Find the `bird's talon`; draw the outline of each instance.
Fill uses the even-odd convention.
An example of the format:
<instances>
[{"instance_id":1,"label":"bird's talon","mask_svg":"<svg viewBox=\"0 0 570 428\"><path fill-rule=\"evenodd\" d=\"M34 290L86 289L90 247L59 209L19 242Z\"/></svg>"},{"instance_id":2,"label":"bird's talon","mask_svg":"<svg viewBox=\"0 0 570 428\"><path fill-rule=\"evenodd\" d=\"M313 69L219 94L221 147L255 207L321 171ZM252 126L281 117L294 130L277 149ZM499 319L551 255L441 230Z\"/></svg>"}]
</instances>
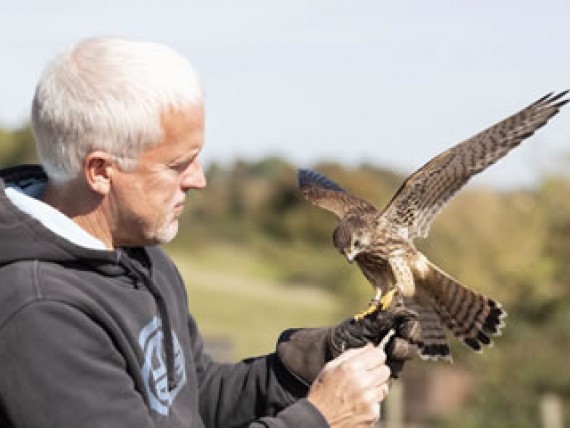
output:
<instances>
[{"instance_id":1,"label":"bird's talon","mask_svg":"<svg viewBox=\"0 0 570 428\"><path fill-rule=\"evenodd\" d=\"M380 301L375 299L372 299L368 307L363 311L358 313L354 316L354 320L359 321L363 319L367 316L375 312L379 309L380 305Z\"/></svg>"}]
</instances>

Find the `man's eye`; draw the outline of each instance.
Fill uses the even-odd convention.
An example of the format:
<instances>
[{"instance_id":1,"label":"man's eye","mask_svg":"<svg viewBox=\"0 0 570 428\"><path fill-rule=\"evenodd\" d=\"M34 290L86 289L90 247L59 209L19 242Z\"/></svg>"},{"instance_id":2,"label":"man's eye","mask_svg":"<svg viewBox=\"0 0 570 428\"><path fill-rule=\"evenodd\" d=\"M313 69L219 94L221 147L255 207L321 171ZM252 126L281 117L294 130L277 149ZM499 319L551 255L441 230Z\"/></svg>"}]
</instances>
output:
<instances>
[{"instance_id":1,"label":"man's eye","mask_svg":"<svg viewBox=\"0 0 570 428\"><path fill-rule=\"evenodd\" d=\"M169 168L178 172L181 172L187 169L191 162L187 161L189 162L181 162L173 163L169 165Z\"/></svg>"}]
</instances>

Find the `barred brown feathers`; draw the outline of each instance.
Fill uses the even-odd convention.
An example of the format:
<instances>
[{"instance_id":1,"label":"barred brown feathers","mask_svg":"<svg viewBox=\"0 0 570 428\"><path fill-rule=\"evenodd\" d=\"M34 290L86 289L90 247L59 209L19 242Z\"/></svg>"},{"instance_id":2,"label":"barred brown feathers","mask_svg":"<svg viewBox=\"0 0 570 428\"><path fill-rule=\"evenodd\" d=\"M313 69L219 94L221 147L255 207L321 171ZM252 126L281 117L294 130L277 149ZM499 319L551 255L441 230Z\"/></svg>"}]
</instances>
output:
<instances>
[{"instance_id":1,"label":"barred brown feathers","mask_svg":"<svg viewBox=\"0 0 570 428\"><path fill-rule=\"evenodd\" d=\"M394 288L397 292L397 301L418 312L422 330L421 357L426 358L452 360L446 337L446 330L476 352L492 344L491 336L501 333L506 313L498 302L466 287L433 264L413 246L413 239L427 236L434 219L447 202L475 175L494 163L548 122L568 100L564 98L567 92L548 94L517 113L447 150L435 157L407 178L383 211L379 211L369 202L351 195L331 180L315 171L299 170L298 175L300 189L304 197L316 205L335 214L340 222L333 234L333 244L351 261L355 260L372 286L384 293Z\"/></svg>"},{"instance_id":2,"label":"barred brown feathers","mask_svg":"<svg viewBox=\"0 0 570 428\"><path fill-rule=\"evenodd\" d=\"M499 303L466 287L434 265L430 262L427 273L415 276L417 288L416 299L421 306L429 308L437 315L448 330L458 339L475 351L481 351L483 346L488 346L492 344L490 336L500 334L507 314ZM420 353L425 357L437 357L440 349L432 347L442 345L440 338L424 335ZM419 312L421 326L423 313ZM441 356L446 356L444 352Z\"/></svg>"}]
</instances>

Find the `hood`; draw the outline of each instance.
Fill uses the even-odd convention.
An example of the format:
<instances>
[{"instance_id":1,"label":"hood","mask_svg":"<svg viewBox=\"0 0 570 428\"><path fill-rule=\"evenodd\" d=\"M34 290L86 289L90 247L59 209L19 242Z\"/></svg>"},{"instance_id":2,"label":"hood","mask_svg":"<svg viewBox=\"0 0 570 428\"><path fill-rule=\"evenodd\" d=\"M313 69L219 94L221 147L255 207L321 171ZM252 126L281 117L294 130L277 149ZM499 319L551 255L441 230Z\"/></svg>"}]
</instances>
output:
<instances>
[{"instance_id":1,"label":"hood","mask_svg":"<svg viewBox=\"0 0 570 428\"><path fill-rule=\"evenodd\" d=\"M66 266L83 265L106 276L122 277L134 287L142 285L153 295L162 320L169 385L170 389L176 386L173 342L170 317L163 297L159 289L152 281L152 268L146 248L135 248L112 250L104 249L101 243L60 212L34 198L39 196L48 179L40 165L25 165L0 170L0 244L0 267L20 261L37 260L56 263Z\"/></svg>"},{"instance_id":2,"label":"hood","mask_svg":"<svg viewBox=\"0 0 570 428\"><path fill-rule=\"evenodd\" d=\"M39 220L17 207L7 194L10 190L32 194L37 193L37 189L47 183L47 176L40 166L29 165L10 168L0 171L0 240L2 247L0 254L0 267L17 261L30 260L41 260L63 264L80 260L87 261L99 268L106 267L109 275L124 273L124 269L115 269L120 263L121 251L110 251L79 245L64 237L65 233L61 234L47 227Z\"/></svg>"}]
</instances>

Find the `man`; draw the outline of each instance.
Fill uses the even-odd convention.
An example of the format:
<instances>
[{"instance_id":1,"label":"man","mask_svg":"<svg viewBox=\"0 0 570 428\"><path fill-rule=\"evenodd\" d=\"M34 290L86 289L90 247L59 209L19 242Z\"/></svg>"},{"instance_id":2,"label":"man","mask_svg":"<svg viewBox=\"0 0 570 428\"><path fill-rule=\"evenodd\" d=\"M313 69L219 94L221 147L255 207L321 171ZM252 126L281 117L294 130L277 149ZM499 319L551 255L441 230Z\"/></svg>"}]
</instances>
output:
<instances>
[{"instance_id":1,"label":"man","mask_svg":"<svg viewBox=\"0 0 570 428\"><path fill-rule=\"evenodd\" d=\"M379 417L378 403L385 399L390 371L383 348L375 346L391 328L400 336L389 344L389 362L397 373L414 348L408 341L418 336L413 314L396 310L378 314L358 322L350 320L332 328L288 331L281 337L277 353L232 364L215 364L203 350L203 342L193 317L187 313L187 301L182 280L170 259L156 246L174 239L188 191L202 189L207 185L199 158L204 142L204 110L202 89L188 61L165 46L113 38L94 38L82 42L50 63L39 82L33 102L32 125L42 166L13 167L0 172L0 368L0 423L7 427L228 427L371 426Z\"/></svg>"}]
</instances>

